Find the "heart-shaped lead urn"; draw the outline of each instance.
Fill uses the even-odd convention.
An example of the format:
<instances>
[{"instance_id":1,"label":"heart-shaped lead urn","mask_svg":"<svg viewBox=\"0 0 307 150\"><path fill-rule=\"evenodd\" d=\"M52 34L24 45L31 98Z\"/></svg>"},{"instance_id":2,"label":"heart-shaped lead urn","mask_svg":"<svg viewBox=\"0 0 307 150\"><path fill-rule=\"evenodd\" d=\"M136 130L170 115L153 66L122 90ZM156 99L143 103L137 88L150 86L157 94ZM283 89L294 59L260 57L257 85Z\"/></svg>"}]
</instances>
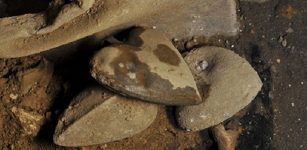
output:
<instances>
[{"instance_id":1,"label":"heart-shaped lead urn","mask_svg":"<svg viewBox=\"0 0 307 150\"><path fill-rule=\"evenodd\" d=\"M185 58L186 62L190 67L199 85L204 85L210 85L209 89L205 86L202 89L208 90L208 92L205 102L195 106L186 106L177 108L177 123L183 128L187 130L192 130L196 131L205 129L218 124L230 118L246 106L256 97L257 93L261 90L262 82L256 71L253 68L246 60L230 50L222 48L210 46L211 47L206 47L198 48L193 51L189 52Z\"/></svg>"},{"instance_id":2,"label":"heart-shaped lead urn","mask_svg":"<svg viewBox=\"0 0 307 150\"><path fill-rule=\"evenodd\" d=\"M97 81L109 88L122 94L138 98L144 100L156 103L161 103L167 105L191 105L200 103L202 101L196 85L196 83L190 70L186 63L178 51L166 37L154 30L135 29L131 33L127 44L120 44L104 48L97 53L92 60L91 64L92 66L91 74Z\"/></svg>"},{"instance_id":3,"label":"heart-shaped lead urn","mask_svg":"<svg viewBox=\"0 0 307 150\"><path fill-rule=\"evenodd\" d=\"M155 119L158 111L157 105L148 103L134 99L126 98L108 91L99 86L94 85L87 88L75 97L58 122L54 136L54 142L59 145L73 147L101 144L119 140L132 136L148 128Z\"/></svg>"}]
</instances>

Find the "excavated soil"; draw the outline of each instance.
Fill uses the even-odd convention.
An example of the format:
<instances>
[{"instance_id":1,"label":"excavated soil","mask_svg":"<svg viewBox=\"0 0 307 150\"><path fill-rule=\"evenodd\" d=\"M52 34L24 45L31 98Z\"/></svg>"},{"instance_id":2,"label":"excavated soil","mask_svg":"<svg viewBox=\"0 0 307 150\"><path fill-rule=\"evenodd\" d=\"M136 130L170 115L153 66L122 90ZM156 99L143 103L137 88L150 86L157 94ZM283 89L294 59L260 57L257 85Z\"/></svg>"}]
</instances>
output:
<instances>
[{"instance_id":1,"label":"excavated soil","mask_svg":"<svg viewBox=\"0 0 307 150\"><path fill-rule=\"evenodd\" d=\"M263 4L240 2L237 9L241 27L238 37L216 37L208 39L204 37L200 37L173 42L183 54L195 47L212 45L229 48L248 60L259 74L264 84L262 90L251 104L232 118L223 123L227 123L236 120L240 121L243 132L238 140L237 149L306 149L307 145L306 131L307 117L307 107L306 103L307 95L307 42L307 2L303 1L279 0L272 0ZM55 61L53 73L45 72L48 79L35 83L35 87L25 93L25 88L22 83L23 77L29 70L37 68L47 59L51 61L55 60L50 54L38 55L12 59L0 59L0 149L94 149L203 149L217 149L217 145L212 136L210 129L199 132L187 132L179 129L174 118L174 108L161 106L158 117L148 129L137 135L120 141L95 146L78 148L67 148L54 145L52 141L52 137L58 117L68 105L71 99L85 87L95 81L90 76L88 63L93 54L99 48L84 44L77 46L80 50L67 58ZM11 108L21 108L27 111L36 113L43 117L44 124L36 136L24 132L24 125L13 112ZM5 0L9 2L6 16L18 15L25 13L41 11L46 8L47 0L41 2L33 7L28 4L39 2L36 0L29 0L25 2ZM120 33L117 37L125 35ZM194 42L196 38L198 42Z\"/></svg>"}]
</instances>

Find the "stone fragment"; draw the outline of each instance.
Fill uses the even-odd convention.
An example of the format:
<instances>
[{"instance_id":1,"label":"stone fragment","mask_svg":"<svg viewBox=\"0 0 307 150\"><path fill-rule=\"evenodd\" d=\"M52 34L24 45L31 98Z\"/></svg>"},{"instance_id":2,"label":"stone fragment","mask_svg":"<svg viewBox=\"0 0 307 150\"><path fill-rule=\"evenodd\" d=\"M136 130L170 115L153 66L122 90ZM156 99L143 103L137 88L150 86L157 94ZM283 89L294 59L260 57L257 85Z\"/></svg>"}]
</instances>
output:
<instances>
[{"instance_id":1,"label":"stone fragment","mask_svg":"<svg viewBox=\"0 0 307 150\"><path fill-rule=\"evenodd\" d=\"M42 59L42 60L38 66L34 68L27 70L20 75L21 77L21 93L24 95L36 89L37 87L42 85L46 87L49 83L52 77L53 73L53 64L48 61L44 59Z\"/></svg>"},{"instance_id":2,"label":"stone fragment","mask_svg":"<svg viewBox=\"0 0 307 150\"><path fill-rule=\"evenodd\" d=\"M185 57L185 59L194 74L199 85L201 85L203 90L208 91L208 95L205 101L199 105L179 107L177 110L177 119L181 127L188 130L201 130L217 124L231 117L240 110L250 103L255 97L261 88L262 87L262 83L257 73L246 60L242 58L238 55L231 51L223 48L215 47L205 47L194 50ZM202 71L197 70L200 61L207 61L208 65L206 69Z\"/></svg>"},{"instance_id":3,"label":"stone fragment","mask_svg":"<svg viewBox=\"0 0 307 150\"><path fill-rule=\"evenodd\" d=\"M203 36L210 37L216 35L233 36L238 33L239 25L237 21L236 4L236 0L194 0L192 1L187 1L191 4L183 4L186 2L177 1L178 4L174 5L172 9L165 14L161 13L156 13L156 16L152 17L148 17L148 25L153 24L156 29L166 34L168 37L180 39L195 36ZM182 5L179 4L182 3Z\"/></svg>"},{"instance_id":4,"label":"stone fragment","mask_svg":"<svg viewBox=\"0 0 307 150\"><path fill-rule=\"evenodd\" d=\"M242 131L242 129L241 128L233 129L225 129L225 127L221 124L218 125L212 128L212 132L215 140L217 142L219 149L220 150L235 150L238 138L240 135Z\"/></svg>"},{"instance_id":5,"label":"stone fragment","mask_svg":"<svg viewBox=\"0 0 307 150\"><path fill-rule=\"evenodd\" d=\"M20 79L20 97L21 101L20 105L23 107L29 108L33 110L36 110L43 113L50 108L54 101L55 96L56 97L60 90L60 86L53 75L54 75L54 68L53 64L45 59L42 59L37 66L34 67L23 72L18 72L18 76Z\"/></svg>"},{"instance_id":6,"label":"stone fragment","mask_svg":"<svg viewBox=\"0 0 307 150\"><path fill-rule=\"evenodd\" d=\"M8 96L13 100L19 99L18 98L18 94L14 94L12 93Z\"/></svg>"},{"instance_id":7,"label":"stone fragment","mask_svg":"<svg viewBox=\"0 0 307 150\"><path fill-rule=\"evenodd\" d=\"M36 136L40 129L43 124L44 120L44 116L41 115L35 112L33 112L27 111L21 108L13 107L12 107L11 111L13 112L15 116L19 119L20 122L22 127L23 127L24 133L28 135Z\"/></svg>"},{"instance_id":8,"label":"stone fragment","mask_svg":"<svg viewBox=\"0 0 307 150\"><path fill-rule=\"evenodd\" d=\"M188 105L197 104L202 101L192 74L189 68L180 54L177 49L173 46L171 42L160 33L154 30L144 30L140 28L133 30L128 41L129 45L125 44L112 46L104 48L95 55L91 63L92 67L91 74L97 81L122 94L127 95L144 100L156 103L161 103L167 105Z\"/></svg>"},{"instance_id":9,"label":"stone fragment","mask_svg":"<svg viewBox=\"0 0 307 150\"><path fill-rule=\"evenodd\" d=\"M208 37L213 35L222 34L227 36L231 36L237 34L238 28L238 23L236 19L236 5L235 0L180 0L182 1L166 0L127 1L119 0L74 0L69 3L61 6L55 4L50 6L47 11L35 14L27 14L3 18L0 19L0 58L17 57L26 56L55 48L84 38L93 35L92 37L98 41L113 33L126 28L134 26L155 26L156 29L167 34L169 38L183 38L194 35L203 35ZM52 0L56 3L57 0Z\"/></svg>"},{"instance_id":10,"label":"stone fragment","mask_svg":"<svg viewBox=\"0 0 307 150\"><path fill-rule=\"evenodd\" d=\"M129 98L126 98L109 92L100 87L93 86L93 87L88 88L82 92L76 97L60 119L56 128L54 136L54 142L59 145L73 147L100 144L120 140L134 135L144 130L155 120L158 110L158 105L147 103Z\"/></svg>"}]
</instances>

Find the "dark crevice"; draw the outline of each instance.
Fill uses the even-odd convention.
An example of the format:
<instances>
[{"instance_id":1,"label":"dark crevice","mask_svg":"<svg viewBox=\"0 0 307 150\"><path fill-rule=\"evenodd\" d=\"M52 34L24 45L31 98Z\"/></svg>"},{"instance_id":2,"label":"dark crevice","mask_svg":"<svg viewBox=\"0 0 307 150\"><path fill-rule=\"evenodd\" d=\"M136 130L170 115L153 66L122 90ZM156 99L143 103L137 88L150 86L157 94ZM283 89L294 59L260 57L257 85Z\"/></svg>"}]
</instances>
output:
<instances>
[{"instance_id":1,"label":"dark crevice","mask_svg":"<svg viewBox=\"0 0 307 150\"><path fill-rule=\"evenodd\" d=\"M5 16L0 16L3 17L16 16L31 13L36 13L41 12L46 10L50 1L51 0L2 0L6 5L5 12Z\"/></svg>"},{"instance_id":2,"label":"dark crevice","mask_svg":"<svg viewBox=\"0 0 307 150\"><path fill-rule=\"evenodd\" d=\"M261 53L261 49L258 45L254 44L250 44L250 49L247 49L246 52L250 57L249 59L252 66L258 73L263 83L263 87L249 107L247 114L243 116L240 120L243 126L246 130L243 132L238 141L237 149L241 150L245 149L249 149L253 150L260 149L268 150L273 149L272 137L273 135L273 116L272 103L269 94L271 90L272 79L271 76L271 71L264 59ZM265 111L270 112L262 114L259 110L257 103L261 103Z\"/></svg>"}]
</instances>

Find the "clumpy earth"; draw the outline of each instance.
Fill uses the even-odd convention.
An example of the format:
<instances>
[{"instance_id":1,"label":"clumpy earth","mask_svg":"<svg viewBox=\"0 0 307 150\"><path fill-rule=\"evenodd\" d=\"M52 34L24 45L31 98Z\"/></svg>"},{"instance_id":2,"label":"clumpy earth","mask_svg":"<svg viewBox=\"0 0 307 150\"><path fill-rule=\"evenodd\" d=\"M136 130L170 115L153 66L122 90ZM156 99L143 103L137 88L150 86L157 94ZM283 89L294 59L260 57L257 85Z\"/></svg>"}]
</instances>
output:
<instances>
[{"instance_id":1,"label":"clumpy earth","mask_svg":"<svg viewBox=\"0 0 307 150\"><path fill-rule=\"evenodd\" d=\"M306 115L307 107L306 101L307 79L307 43L307 28L307 2L303 1L279 0L271 0L262 4L243 2L239 2L237 10L241 24L240 33L235 37L216 37L208 39L204 37L199 37L174 42L183 55L194 47L213 45L230 49L248 60L259 74L264 84L262 90L251 104L232 118L223 123L230 123L236 120L240 121L242 132L238 140L237 149L306 149L307 145L306 127L307 121ZM64 60L59 61L49 70L40 69L40 65L46 65L44 57L51 59L47 54L43 56L38 55L14 59L0 59L0 149L125 149L172 149L217 149L217 145L213 138L210 129L199 132L187 132L179 129L174 118L174 108L161 106L156 120L148 129L135 136L119 141L95 146L78 148L67 148L54 145L52 141L52 136L59 116L69 104L71 99L91 83L95 82L90 76L88 63L93 54L99 48L88 45L80 45L78 49L84 49ZM29 6L25 5L15 6L9 5L7 14L12 15L26 13ZM26 114L32 116L32 120L25 120L17 114ZM30 128L29 124L39 124L44 123L41 129ZM39 8L30 8L35 12L42 10L46 5L41 3ZM31 80L34 76L42 76L34 81ZM24 86L24 82L29 83L30 87Z\"/></svg>"}]
</instances>

